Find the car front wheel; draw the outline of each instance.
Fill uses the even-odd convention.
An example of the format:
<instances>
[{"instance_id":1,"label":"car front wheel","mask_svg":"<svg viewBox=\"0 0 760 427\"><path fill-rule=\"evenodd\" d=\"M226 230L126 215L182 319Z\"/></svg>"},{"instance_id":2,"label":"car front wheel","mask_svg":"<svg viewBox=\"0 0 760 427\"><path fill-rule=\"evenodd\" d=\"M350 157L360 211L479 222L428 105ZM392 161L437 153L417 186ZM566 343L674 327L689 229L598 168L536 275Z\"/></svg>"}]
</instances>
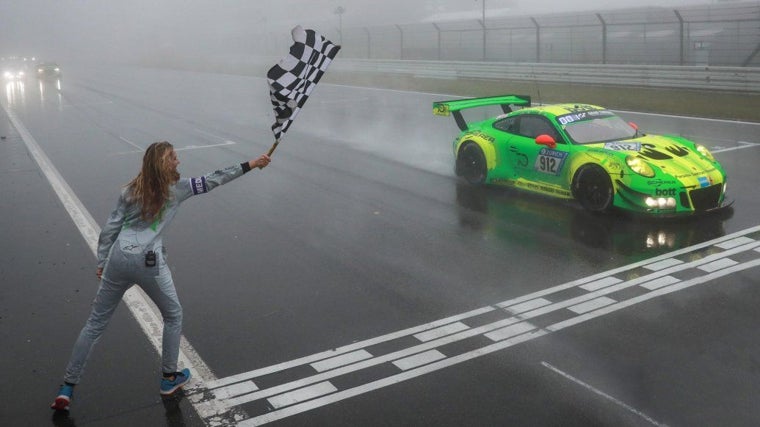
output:
<instances>
[{"instance_id":1,"label":"car front wheel","mask_svg":"<svg viewBox=\"0 0 760 427\"><path fill-rule=\"evenodd\" d=\"M603 212L608 210L612 205L614 193L612 183L610 178L606 171L597 165L583 166L577 173L573 182L573 195L580 203L584 208L592 212Z\"/></svg>"},{"instance_id":2,"label":"car front wheel","mask_svg":"<svg viewBox=\"0 0 760 427\"><path fill-rule=\"evenodd\" d=\"M477 185L485 183L487 171L486 164L486 160L482 150L476 143L468 142L460 148L456 163L456 174L464 178L468 183Z\"/></svg>"}]
</instances>

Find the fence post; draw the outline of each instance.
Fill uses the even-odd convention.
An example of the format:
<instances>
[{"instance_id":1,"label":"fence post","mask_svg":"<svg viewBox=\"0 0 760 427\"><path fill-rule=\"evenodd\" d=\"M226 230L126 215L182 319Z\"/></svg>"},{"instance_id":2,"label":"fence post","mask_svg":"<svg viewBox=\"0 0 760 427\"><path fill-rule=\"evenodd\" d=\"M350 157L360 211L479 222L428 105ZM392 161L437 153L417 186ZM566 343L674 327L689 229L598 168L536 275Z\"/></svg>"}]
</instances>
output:
<instances>
[{"instance_id":1,"label":"fence post","mask_svg":"<svg viewBox=\"0 0 760 427\"><path fill-rule=\"evenodd\" d=\"M403 30L400 25L396 24L395 25L399 31L400 35L400 59L403 60L404 58L404 35Z\"/></svg>"},{"instance_id":2,"label":"fence post","mask_svg":"<svg viewBox=\"0 0 760 427\"><path fill-rule=\"evenodd\" d=\"M607 64L607 27L606 23L600 13L596 13L597 17L601 23L602 33L602 64Z\"/></svg>"},{"instance_id":3,"label":"fence post","mask_svg":"<svg viewBox=\"0 0 760 427\"><path fill-rule=\"evenodd\" d=\"M437 59L441 61L442 55L442 48L441 31L439 26L434 22L432 24L435 29L436 29L437 33Z\"/></svg>"},{"instance_id":4,"label":"fence post","mask_svg":"<svg viewBox=\"0 0 760 427\"><path fill-rule=\"evenodd\" d=\"M367 58L370 59L371 59L371 34L368 27L364 27L367 37Z\"/></svg>"},{"instance_id":5,"label":"fence post","mask_svg":"<svg viewBox=\"0 0 760 427\"><path fill-rule=\"evenodd\" d=\"M677 17L679 21L679 30L680 52L680 56L679 65L684 65L684 60L685 62L684 55L685 50L684 47L684 21L678 10L674 10L674 12Z\"/></svg>"},{"instance_id":6,"label":"fence post","mask_svg":"<svg viewBox=\"0 0 760 427\"><path fill-rule=\"evenodd\" d=\"M536 28L536 62L539 63L541 62L540 57L541 57L540 40L540 27L537 21L534 17L530 17L531 22L532 21Z\"/></svg>"}]
</instances>

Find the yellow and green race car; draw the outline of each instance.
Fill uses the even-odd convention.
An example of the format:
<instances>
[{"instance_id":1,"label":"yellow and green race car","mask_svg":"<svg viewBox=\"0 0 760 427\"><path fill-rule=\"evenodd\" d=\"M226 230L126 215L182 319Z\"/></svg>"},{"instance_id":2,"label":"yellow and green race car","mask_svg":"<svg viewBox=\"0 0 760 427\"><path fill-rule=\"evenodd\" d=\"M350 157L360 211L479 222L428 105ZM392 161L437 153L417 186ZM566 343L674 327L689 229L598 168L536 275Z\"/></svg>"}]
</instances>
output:
<instances>
[{"instance_id":1,"label":"yellow and green race car","mask_svg":"<svg viewBox=\"0 0 760 427\"><path fill-rule=\"evenodd\" d=\"M644 135L633 123L627 123L613 112L598 106L583 104L564 104L532 106L530 97L521 95L498 96L433 102L434 115L453 116L462 133L454 140L455 168L456 174L472 184L487 184L502 185L560 198L577 200L588 211L601 212L614 208L663 216L713 211L730 205L725 198L727 174L706 148L679 136ZM462 110L499 105L504 114L481 121L466 122Z\"/></svg>"}]
</instances>

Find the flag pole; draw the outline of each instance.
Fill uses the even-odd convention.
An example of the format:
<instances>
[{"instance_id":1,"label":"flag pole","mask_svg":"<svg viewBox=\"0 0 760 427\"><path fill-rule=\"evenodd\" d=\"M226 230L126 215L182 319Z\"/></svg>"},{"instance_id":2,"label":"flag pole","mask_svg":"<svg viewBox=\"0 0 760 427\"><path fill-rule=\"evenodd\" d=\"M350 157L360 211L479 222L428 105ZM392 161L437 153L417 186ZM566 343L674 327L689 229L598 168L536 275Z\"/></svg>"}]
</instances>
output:
<instances>
[{"instance_id":1,"label":"flag pole","mask_svg":"<svg viewBox=\"0 0 760 427\"><path fill-rule=\"evenodd\" d=\"M276 140L272 146L269 150L267 154L269 156L271 156L275 150L278 145L280 141L281 140L277 139Z\"/></svg>"}]
</instances>

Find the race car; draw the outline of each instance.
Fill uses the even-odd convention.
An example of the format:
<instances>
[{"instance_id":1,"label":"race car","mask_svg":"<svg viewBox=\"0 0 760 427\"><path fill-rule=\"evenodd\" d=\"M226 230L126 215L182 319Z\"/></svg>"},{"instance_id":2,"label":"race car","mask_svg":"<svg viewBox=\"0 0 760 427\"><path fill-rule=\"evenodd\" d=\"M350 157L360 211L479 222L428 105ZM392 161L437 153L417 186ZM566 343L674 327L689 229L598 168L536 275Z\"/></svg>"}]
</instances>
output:
<instances>
[{"instance_id":1,"label":"race car","mask_svg":"<svg viewBox=\"0 0 760 427\"><path fill-rule=\"evenodd\" d=\"M60 67L55 63L49 62L47 63L41 63L37 65L37 77L41 79L54 78L58 78L61 76L61 72Z\"/></svg>"},{"instance_id":2,"label":"race car","mask_svg":"<svg viewBox=\"0 0 760 427\"><path fill-rule=\"evenodd\" d=\"M440 116L453 116L461 132L454 141L455 173L472 184L502 185L554 197L577 200L585 209L594 212L603 212L615 209L661 216L673 216L718 210L731 205L726 199L726 172L705 147L679 136L649 135L641 132L635 124L626 122L612 111L599 106L573 103L532 106L530 97L522 95L504 95L500 96L433 102L433 113ZM462 110L499 105L504 114L481 121L466 122Z\"/></svg>"}]
</instances>

